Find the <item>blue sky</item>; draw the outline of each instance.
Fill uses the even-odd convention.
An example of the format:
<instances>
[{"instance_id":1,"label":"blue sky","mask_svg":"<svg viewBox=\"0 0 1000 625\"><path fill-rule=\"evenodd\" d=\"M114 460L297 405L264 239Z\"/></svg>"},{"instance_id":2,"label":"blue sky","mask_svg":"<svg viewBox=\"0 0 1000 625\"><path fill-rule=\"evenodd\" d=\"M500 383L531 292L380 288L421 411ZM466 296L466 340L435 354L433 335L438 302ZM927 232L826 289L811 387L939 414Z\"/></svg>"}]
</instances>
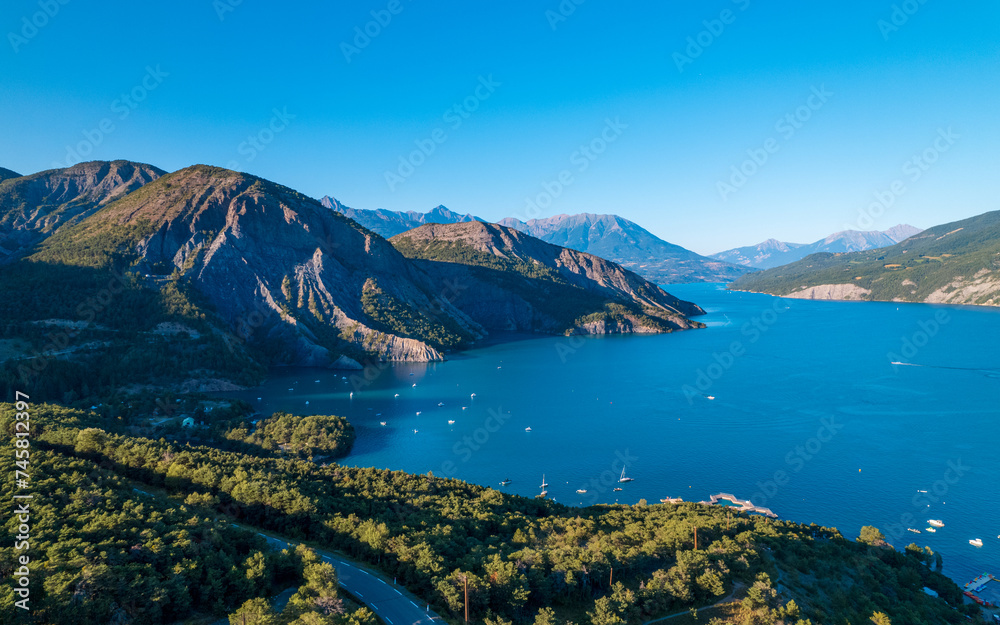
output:
<instances>
[{"instance_id":1,"label":"blue sky","mask_svg":"<svg viewBox=\"0 0 1000 625\"><path fill-rule=\"evenodd\" d=\"M173 170L199 162L242 169L318 197L328 193L353 207L425 211L439 204L492 219L584 212L619 213L672 242L705 254L774 238L806 243L847 227L881 229L903 222L925 227L999 208L1000 5L989 0L813 3L737 0L604 3L594 0L485 3L390 0L342 3L199 0L146 6L142 3L8 0L0 12L0 165L25 174L81 160L126 158Z\"/></svg>"}]
</instances>

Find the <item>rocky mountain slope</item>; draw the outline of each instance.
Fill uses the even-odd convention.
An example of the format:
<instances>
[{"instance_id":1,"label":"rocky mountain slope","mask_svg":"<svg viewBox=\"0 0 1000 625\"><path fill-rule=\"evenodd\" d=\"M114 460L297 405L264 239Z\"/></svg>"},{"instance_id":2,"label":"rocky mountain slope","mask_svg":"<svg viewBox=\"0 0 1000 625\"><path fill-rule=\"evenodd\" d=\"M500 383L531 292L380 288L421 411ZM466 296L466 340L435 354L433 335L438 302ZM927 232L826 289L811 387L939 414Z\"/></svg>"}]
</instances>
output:
<instances>
[{"instance_id":1,"label":"rocky mountain slope","mask_svg":"<svg viewBox=\"0 0 1000 625\"><path fill-rule=\"evenodd\" d=\"M1000 210L931 228L887 248L840 254L820 253L790 264L743 277L731 285L732 289L811 299L849 299L983 305L1000 306Z\"/></svg>"},{"instance_id":2,"label":"rocky mountain slope","mask_svg":"<svg viewBox=\"0 0 1000 625\"><path fill-rule=\"evenodd\" d=\"M413 211L394 211L382 209L372 210L361 210L348 207L342 204L330 196L324 196L320 201L323 206L336 211L356 221L362 225L386 238L388 238L428 223L437 223L446 224L483 220L470 214L462 215L452 211L441 205L425 213Z\"/></svg>"},{"instance_id":3,"label":"rocky mountain slope","mask_svg":"<svg viewBox=\"0 0 1000 625\"><path fill-rule=\"evenodd\" d=\"M901 224L884 231L859 231L849 230L835 233L810 244L788 243L770 239L757 245L737 248L711 255L715 259L758 269L767 269L797 261L811 254L820 252L839 253L876 249L893 245L923 231L907 224Z\"/></svg>"},{"instance_id":4,"label":"rocky mountain slope","mask_svg":"<svg viewBox=\"0 0 1000 625\"><path fill-rule=\"evenodd\" d=\"M0 262L15 258L56 231L60 226L83 219L102 207L162 176L165 172L153 166L125 161L102 162L97 161L78 164L68 168L49 170L26 176L3 178L7 173L14 174L9 169L0 174Z\"/></svg>"},{"instance_id":5,"label":"rocky mountain slope","mask_svg":"<svg viewBox=\"0 0 1000 625\"><path fill-rule=\"evenodd\" d=\"M350 219L293 190L253 176L219 168L196 165L165 175L147 166L119 162L86 164L81 170L36 177L48 181L61 180L62 194L25 194L19 215L45 215L30 199L52 202L52 232L25 257L0 271L0 286L24 283L23 295L0 304L0 317L19 324L21 334L45 336L41 324L73 329L69 347L43 347L42 353L74 358L81 383L90 362L109 372L102 384L147 383L133 380L130 371L143 369L148 380L189 368L202 370L190 384L205 386L199 378L253 381L236 373L275 363L356 368L364 361L426 361L442 359L445 353L473 343L491 331L510 329L535 332L660 332L700 326L684 317L702 311L602 259L552 246L517 232L504 230L506 259L463 287L464 299L453 301L436 263L411 260L383 238ZM483 302L502 303L530 313L515 323L472 315ZM455 228L483 226L480 222L465 222ZM146 182L126 195L123 188Z\"/></svg>"},{"instance_id":6,"label":"rocky mountain slope","mask_svg":"<svg viewBox=\"0 0 1000 625\"><path fill-rule=\"evenodd\" d=\"M428 224L394 237L390 241L435 280L457 306L484 327L493 330L539 331L586 334L648 332L661 332L702 326L686 317L704 313L697 305L677 299L653 284L616 264L593 255L550 244L513 229L494 224L468 222L444 225Z\"/></svg>"},{"instance_id":7,"label":"rocky mountain slope","mask_svg":"<svg viewBox=\"0 0 1000 625\"><path fill-rule=\"evenodd\" d=\"M511 218L500 220L500 224L522 231L547 242L600 256L617 263L658 284L700 282L727 282L752 270L702 256L682 247L663 240L633 222L616 215L585 214L561 215L543 219L534 219L524 222Z\"/></svg>"},{"instance_id":8,"label":"rocky mountain slope","mask_svg":"<svg viewBox=\"0 0 1000 625\"><path fill-rule=\"evenodd\" d=\"M4 168L0 167L0 183L7 179L20 177L21 175L11 170Z\"/></svg>"},{"instance_id":9,"label":"rocky mountain slope","mask_svg":"<svg viewBox=\"0 0 1000 625\"><path fill-rule=\"evenodd\" d=\"M577 214L573 215L559 215L544 219L535 219L524 222L514 218L506 218L496 222L503 226L519 230L549 243L596 255L619 264L658 284L696 282L727 282L754 269L739 266L699 255L680 246L662 240L633 222L616 215ZM366 227L388 238L427 223L449 224L485 220L468 214L462 215L440 206L427 213L393 211L383 209L373 210L348 208L326 195L322 201L324 205L357 221Z\"/></svg>"},{"instance_id":10,"label":"rocky mountain slope","mask_svg":"<svg viewBox=\"0 0 1000 625\"><path fill-rule=\"evenodd\" d=\"M153 282L175 276L195 289L225 321L235 327L254 318L253 335L285 346L286 360L298 364L329 364L342 357L371 355L383 360L438 360L442 351L481 336L480 329L454 308L433 302L427 279L382 238L297 192L256 177L214 167L194 166L169 174L101 210L74 228L61 231L45 243L33 260L77 264L124 263ZM390 310L392 321L384 320Z\"/></svg>"}]
</instances>

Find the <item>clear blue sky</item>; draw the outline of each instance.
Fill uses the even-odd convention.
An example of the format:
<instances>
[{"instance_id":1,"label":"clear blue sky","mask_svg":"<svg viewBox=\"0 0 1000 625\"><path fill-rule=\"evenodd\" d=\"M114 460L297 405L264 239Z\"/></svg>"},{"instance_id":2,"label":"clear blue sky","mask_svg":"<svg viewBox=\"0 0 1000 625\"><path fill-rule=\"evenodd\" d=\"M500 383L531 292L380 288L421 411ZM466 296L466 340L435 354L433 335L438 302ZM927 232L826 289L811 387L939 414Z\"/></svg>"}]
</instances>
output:
<instances>
[{"instance_id":1,"label":"clear blue sky","mask_svg":"<svg viewBox=\"0 0 1000 625\"><path fill-rule=\"evenodd\" d=\"M491 219L531 215L524 199L554 190L537 216L578 212L619 213L671 241L705 254L774 237L804 243L852 225L882 229L903 221L925 227L999 208L1000 154L1000 5L994 0L902 2L893 26L894 1L852 0L836 3L739 1L609 3L585 0L562 20L559 0L494 3L404 0L338 3L208 0L147 3L51 0L48 17L37 0L7 0L0 12L4 41L0 46L0 165L26 174L67 162L68 148L88 153L86 160L128 158L172 170L196 163L234 166L318 197L329 193L352 207L427 210L438 204ZM760 156L768 145L775 151L740 186L719 190L753 150ZM385 179L419 143L435 151L394 184ZM877 191L887 192L897 179L904 185L876 219L858 220ZM576 152L602 135L615 139L591 159ZM904 171L907 160L926 151L936 162ZM798 111L808 121L777 125L781 118ZM365 27L376 36L345 50ZM383 27L371 13L396 9ZM446 112L463 101L475 111ZM949 127L958 138L934 140ZM565 169L563 190L551 185ZM833 94L810 98L815 87ZM708 45L689 49L689 37ZM628 127L606 128L609 118ZM122 99L134 90L139 102ZM295 119L276 119L275 110Z\"/></svg>"}]
</instances>

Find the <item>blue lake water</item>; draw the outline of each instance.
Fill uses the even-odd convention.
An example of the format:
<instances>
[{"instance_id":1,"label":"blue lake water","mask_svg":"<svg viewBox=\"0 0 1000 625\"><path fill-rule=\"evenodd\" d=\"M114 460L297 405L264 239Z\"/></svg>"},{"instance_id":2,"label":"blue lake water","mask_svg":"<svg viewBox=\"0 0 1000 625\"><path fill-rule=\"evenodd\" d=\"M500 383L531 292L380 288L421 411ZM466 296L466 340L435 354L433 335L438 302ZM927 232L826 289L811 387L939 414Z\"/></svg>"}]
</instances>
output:
<instances>
[{"instance_id":1,"label":"blue lake water","mask_svg":"<svg viewBox=\"0 0 1000 625\"><path fill-rule=\"evenodd\" d=\"M773 509L782 518L836 527L853 539L864 524L877 525L899 549L913 541L943 553L946 573L962 584L985 570L1000 574L1000 460L997 443L1000 438L1000 310L908 304L799 301L727 291L720 285L668 285L669 292L704 306L708 329L653 336L527 338L468 351L440 364L390 366L368 381L345 372L293 369L277 371L264 387L239 394L262 412L285 410L300 414L347 415L359 433L353 452L342 464L386 468L454 477L528 496L537 495L544 475L550 497L567 504L658 502L668 496L695 502L724 491ZM926 520L941 519L946 526L931 534ZM623 464L632 482L618 484ZM983 548L970 546L968 540L981 537Z\"/></svg>"}]
</instances>

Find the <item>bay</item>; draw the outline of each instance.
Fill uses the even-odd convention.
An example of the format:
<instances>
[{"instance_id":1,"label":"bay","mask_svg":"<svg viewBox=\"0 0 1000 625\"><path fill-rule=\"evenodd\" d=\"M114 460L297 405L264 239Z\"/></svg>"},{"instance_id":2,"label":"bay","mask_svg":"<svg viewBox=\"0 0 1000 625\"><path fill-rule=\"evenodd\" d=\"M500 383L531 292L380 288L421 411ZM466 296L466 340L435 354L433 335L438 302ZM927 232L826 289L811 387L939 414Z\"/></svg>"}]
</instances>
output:
<instances>
[{"instance_id":1,"label":"bay","mask_svg":"<svg viewBox=\"0 0 1000 625\"><path fill-rule=\"evenodd\" d=\"M276 369L263 387L239 393L261 413L338 414L349 418L359 433L352 454L341 463L452 477L527 496L537 496L544 474L549 497L568 505L657 503L668 496L696 502L722 491L770 508L783 519L835 527L853 539L863 525L877 525L898 549L912 542L943 553L946 573L961 584L984 571L995 572L1000 556L1000 461L998 457L1000 369L1000 313L997 309L894 303L805 301L729 291L719 284L667 285L667 291L705 307L707 329L652 336L568 337L524 337L457 354L442 363L392 365L368 374L300 369ZM928 519L942 519L946 527L927 533ZM623 467L633 482L618 483ZM978 550L967 542L975 537L985 542Z\"/></svg>"}]
</instances>

